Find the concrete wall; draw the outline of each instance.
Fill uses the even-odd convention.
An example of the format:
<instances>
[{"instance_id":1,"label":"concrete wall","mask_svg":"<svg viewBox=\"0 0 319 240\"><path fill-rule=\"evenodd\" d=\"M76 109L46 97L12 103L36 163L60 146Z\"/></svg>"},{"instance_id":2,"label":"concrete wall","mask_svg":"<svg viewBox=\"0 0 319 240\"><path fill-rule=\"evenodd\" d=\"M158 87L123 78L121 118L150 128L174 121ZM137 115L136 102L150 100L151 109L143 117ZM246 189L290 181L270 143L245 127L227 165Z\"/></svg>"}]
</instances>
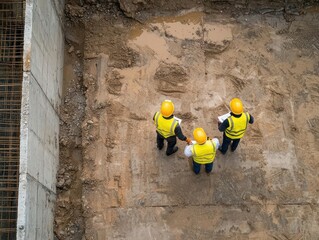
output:
<instances>
[{"instance_id":1,"label":"concrete wall","mask_svg":"<svg viewBox=\"0 0 319 240\"><path fill-rule=\"evenodd\" d=\"M23 239L27 240L38 239L53 239L54 206L56 198L56 175L59 158L59 108L62 88L63 68L63 57L64 39L62 26L62 16L64 4L64 0L26 0L25 34L24 39L24 65L21 114L20 159L19 197L18 208L17 239Z\"/></svg>"}]
</instances>

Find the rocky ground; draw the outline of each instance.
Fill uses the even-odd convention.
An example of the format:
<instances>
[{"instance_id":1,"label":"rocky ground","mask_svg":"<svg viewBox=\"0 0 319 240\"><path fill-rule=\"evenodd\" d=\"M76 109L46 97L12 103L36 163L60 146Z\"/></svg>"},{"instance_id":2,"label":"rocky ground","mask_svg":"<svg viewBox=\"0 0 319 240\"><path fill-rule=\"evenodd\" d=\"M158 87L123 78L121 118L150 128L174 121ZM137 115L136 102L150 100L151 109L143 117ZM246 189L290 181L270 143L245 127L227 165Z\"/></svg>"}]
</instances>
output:
<instances>
[{"instance_id":1,"label":"rocky ground","mask_svg":"<svg viewBox=\"0 0 319 240\"><path fill-rule=\"evenodd\" d=\"M64 86L64 102L61 107L60 166L58 176L58 194L55 223L56 239L285 239L317 239L319 235L318 197L319 119L319 8L299 2L284 5L280 2L267 5L260 1L233 4L232 1L215 3L206 1L176 1L171 4L161 1L151 3L147 1L73 1L66 3L66 38ZM256 122L250 126L237 152L217 155L212 175L194 176L183 153L185 142L177 142L181 150L169 157L155 148L155 128L151 119L163 99L171 99L175 102L176 116L182 118L183 132L190 137L194 127L203 127L209 135L223 139L217 129L217 116L228 112L228 103L232 97L239 97L243 100L246 110L254 116Z\"/></svg>"}]
</instances>

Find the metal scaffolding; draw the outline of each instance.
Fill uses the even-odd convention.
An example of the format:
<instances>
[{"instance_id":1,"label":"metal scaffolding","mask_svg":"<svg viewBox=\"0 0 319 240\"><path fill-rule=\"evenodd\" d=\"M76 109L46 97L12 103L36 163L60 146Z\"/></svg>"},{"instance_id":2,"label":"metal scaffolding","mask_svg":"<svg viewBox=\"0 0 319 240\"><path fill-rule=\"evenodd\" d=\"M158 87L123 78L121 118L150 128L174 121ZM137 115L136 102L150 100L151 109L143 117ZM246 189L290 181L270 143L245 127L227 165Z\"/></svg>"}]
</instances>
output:
<instances>
[{"instance_id":1,"label":"metal scaffolding","mask_svg":"<svg viewBox=\"0 0 319 240\"><path fill-rule=\"evenodd\" d=\"M22 80L23 76L23 48L24 26L24 20L25 0L0 0L0 240L16 239L16 225L17 215L18 193L19 172L20 130L20 119Z\"/></svg>"}]
</instances>

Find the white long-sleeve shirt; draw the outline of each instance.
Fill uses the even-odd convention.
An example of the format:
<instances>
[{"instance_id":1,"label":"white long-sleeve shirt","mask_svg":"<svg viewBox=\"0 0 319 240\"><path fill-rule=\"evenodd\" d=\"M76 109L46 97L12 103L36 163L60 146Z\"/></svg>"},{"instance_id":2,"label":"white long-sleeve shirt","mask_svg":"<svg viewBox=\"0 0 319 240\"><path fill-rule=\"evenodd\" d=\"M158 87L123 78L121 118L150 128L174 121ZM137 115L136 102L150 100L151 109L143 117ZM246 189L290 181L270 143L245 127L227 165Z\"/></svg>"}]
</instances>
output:
<instances>
[{"instance_id":1,"label":"white long-sleeve shirt","mask_svg":"<svg viewBox=\"0 0 319 240\"><path fill-rule=\"evenodd\" d=\"M184 150L184 153L186 157L191 157L193 154L191 150L192 145L187 145ZM216 150L219 148L220 144L218 139L217 138L213 138L212 140L216 145ZM194 141L193 141L192 140L193 144L197 143Z\"/></svg>"}]
</instances>

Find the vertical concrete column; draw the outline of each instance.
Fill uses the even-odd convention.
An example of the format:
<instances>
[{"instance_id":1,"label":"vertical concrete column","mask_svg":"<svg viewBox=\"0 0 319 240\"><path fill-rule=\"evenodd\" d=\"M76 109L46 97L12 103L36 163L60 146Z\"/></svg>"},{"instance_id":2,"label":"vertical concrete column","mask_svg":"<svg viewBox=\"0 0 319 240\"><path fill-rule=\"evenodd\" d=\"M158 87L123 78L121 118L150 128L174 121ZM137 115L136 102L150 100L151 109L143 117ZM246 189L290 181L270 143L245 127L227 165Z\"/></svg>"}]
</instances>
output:
<instances>
[{"instance_id":1,"label":"vertical concrete column","mask_svg":"<svg viewBox=\"0 0 319 240\"><path fill-rule=\"evenodd\" d=\"M17 239L21 240L44 239L53 239L54 206L56 197L56 175L59 158L59 107L61 98L63 71L63 61L64 41L62 20L63 12L64 0L26 0L25 32L24 41L24 64L22 98L21 117L19 192L18 207L17 234Z\"/></svg>"}]
</instances>

